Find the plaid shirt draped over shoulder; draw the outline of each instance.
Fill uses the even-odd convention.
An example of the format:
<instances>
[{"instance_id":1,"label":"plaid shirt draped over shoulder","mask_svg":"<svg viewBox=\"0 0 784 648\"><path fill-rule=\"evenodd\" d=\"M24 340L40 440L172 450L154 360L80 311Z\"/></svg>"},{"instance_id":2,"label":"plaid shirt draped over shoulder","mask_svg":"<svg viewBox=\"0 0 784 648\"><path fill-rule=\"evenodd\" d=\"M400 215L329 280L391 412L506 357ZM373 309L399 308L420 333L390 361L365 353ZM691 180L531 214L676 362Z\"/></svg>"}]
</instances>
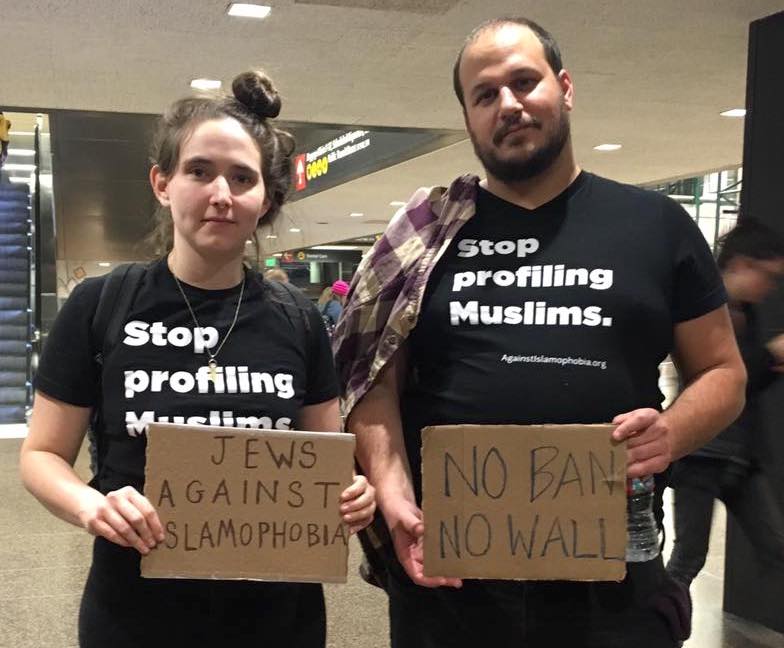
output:
<instances>
[{"instance_id":1,"label":"plaid shirt draped over shoulder","mask_svg":"<svg viewBox=\"0 0 784 648\"><path fill-rule=\"evenodd\" d=\"M474 215L479 177L465 174L453 182L449 188L439 187L419 189L404 208L394 216L386 231L361 262L352 282L345 307L333 335L333 351L343 395L344 414L348 414L375 382L381 371L407 337L416 324L430 273L462 225Z\"/></svg>"}]
</instances>

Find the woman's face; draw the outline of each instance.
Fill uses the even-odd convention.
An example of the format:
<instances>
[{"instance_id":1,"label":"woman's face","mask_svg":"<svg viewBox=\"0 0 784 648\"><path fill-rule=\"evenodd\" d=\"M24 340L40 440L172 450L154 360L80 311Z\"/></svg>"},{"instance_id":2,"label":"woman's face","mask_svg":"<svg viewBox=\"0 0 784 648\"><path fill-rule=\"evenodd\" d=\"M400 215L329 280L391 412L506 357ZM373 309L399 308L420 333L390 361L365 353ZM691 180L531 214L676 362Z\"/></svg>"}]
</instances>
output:
<instances>
[{"instance_id":1,"label":"woman's face","mask_svg":"<svg viewBox=\"0 0 784 648\"><path fill-rule=\"evenodd\" d=\"M165 177L156 165L151 171L151 182L157 198L162 205L170 208L174 227L174 249L188 248L206 258L220 260L233 256L242 256L246 240L252 237L260 218L268 209L261 167L261 154L253 139L234 118L203 121L182 141L177 168L170 177Z\"/></svg>"}]
</instances>

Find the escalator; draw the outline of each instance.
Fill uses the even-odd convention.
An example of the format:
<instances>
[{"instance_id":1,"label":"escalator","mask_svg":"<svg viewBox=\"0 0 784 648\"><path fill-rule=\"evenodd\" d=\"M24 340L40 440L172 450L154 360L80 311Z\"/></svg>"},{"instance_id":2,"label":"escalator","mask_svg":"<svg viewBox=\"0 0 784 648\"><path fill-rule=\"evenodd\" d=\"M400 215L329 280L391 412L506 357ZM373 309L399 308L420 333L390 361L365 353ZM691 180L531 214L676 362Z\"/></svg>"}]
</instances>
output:
<instances>
[{"instance_id":1,"label":"escalator","mask_svg":"<svg viewBox=\"0 0 784 648\"><path fill-rule=\"evenodd\" d=\"M0 182L0 424L24 423L29 389L30 317L31 313L30 294L31 201L28 185Z\"/></svg>"}]
</instances>

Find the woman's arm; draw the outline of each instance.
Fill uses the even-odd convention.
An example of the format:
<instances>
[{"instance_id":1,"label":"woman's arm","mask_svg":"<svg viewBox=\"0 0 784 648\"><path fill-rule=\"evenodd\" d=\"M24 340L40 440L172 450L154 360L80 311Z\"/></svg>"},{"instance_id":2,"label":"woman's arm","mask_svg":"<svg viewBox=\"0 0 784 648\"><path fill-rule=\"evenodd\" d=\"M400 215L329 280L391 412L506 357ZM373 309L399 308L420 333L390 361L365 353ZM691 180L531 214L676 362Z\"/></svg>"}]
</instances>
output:
<instances>
[{"instance_id":1,"label":"woman's arm","mask_svg":"<svg viewBox=\"0 0 784 648\"><path fill-rule=\"evenodd\" d=\"M28 435L22 446L20 458L20 470L23 484L44 506L61 519L122 546L133 547L144 554L165 536L156 512L148 500L130 486L105 495L85 484L72 468L82 443L89 421L91 409L63 403L37 390Z\"/></svg>"},{"instance_id":2,"label":"woman's arm","mask_svg":"<svg viewBox=\"0 0 784 648\"><path fill-rule=\"evenodd\" d=\"M365 527L371 522L376 508L375 489L363 475L354 475L353 482L341 495L340 513L344 522L349 525L349 533L354 533ZM298 421L298 428L305 431L316 431L339 432L341 428L338 398L321 403L305 406L300 410Z\"/></svg>"}]
</instances>

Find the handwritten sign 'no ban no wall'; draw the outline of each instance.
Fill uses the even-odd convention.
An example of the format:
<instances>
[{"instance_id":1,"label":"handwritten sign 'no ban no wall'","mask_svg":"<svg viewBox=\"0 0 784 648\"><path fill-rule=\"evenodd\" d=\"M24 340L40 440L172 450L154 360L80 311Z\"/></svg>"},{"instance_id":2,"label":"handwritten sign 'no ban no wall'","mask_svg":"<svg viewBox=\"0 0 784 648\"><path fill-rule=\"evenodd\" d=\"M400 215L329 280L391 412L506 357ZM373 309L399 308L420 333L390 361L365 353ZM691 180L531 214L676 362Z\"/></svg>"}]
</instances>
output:
<instances>
[{"instance_id":1,"label":"handwritten sign 'no ban no wall'","mask_svg":"<svg viewBox=\"0 0 784 648\"><path fill-rule=\"evenodd\" d=\"M352 481L354 437L348 434L280 431L249 431L232 428L156 424L149 425L148 436L145 494L157 510L165 531L166 540L142 560L142 577L166 577L275 580L321 582L346 582L349 533L339 516L339 495Z\"/></svg>"},{"instance_id":2,"label":"handwritten sign 'no ban no wall'","mask_svg":"<svg viewBox=\"0 0 784 648\"><path fill-rule=\"evenodd\" d=\"M626 447L611 441L612 425L463 426L433 426L423 429L422 471L423 475L423 507L425 523L424 564L425 575L470 578L545 580L622 580L625 574L626 520Z\"/></svg>"}]
</instances>

